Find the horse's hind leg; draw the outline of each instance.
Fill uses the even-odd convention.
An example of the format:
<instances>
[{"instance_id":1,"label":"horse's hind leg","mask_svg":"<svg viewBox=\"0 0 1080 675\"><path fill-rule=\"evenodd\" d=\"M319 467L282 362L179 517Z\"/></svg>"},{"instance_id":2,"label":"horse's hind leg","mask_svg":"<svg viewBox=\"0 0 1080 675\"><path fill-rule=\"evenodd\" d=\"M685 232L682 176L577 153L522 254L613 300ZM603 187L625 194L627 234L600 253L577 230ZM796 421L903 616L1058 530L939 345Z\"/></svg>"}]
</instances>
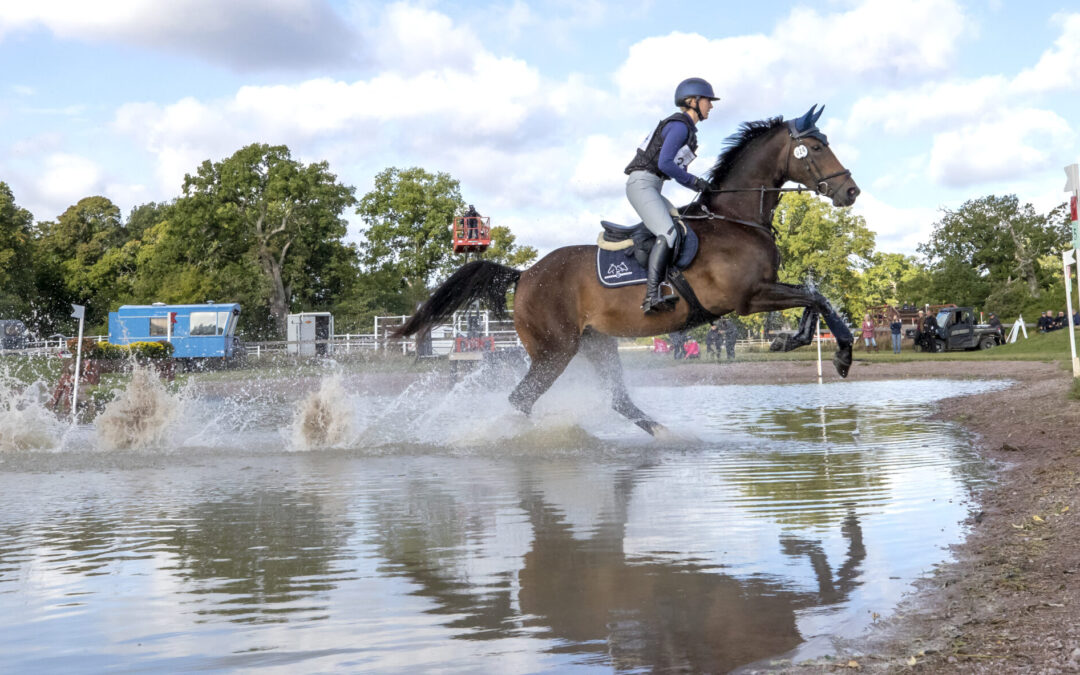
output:
<instances>
[{"instance_id":1,"label":"horse's hind leg","mask_svg":"<svg viewBox=\"0 0 1080 675\"><path fill-rule=\"evenodd\" d=\"M770 351L781 351L786 352L811 343L813 339L816 326L820 316L817 310L812 307L807 307L802 315L797 332L793 335L786 335L776 338L770 346Z\"/></svg>"},{"instance_id":2,"label":"horse's hind leg","mask_svg":"<svg viewBox=\"0 0 1080 675\"><path fill-rule=\"evenodd\" d=\"M651 435L655 435L662 426L653 420L636 406L630 398L623 380L623 372L617 346L617 340L613 337L598 333L590 329L586 329L582 336L581 343L582 352L594 367L599 376L611 393L613 409L628 418Z\"/></svg>"},{"instance_id":3,"label":"horse's hind leg","mask_svg":"<svg viewBox=\"0 0 1080 675\"><path fill-rule=\"evenodd\" d=\"M517 409L527 415L531 413L532 408L538 398L549 389L552 384L563 372L577 351L579 342L575 339L572 344L564 345L560 348L543 347L532 347L526 342L526 348L530 355L531 362L528 372L515 388L509 398L510 403Z\"/></svg>"}]
</instances>

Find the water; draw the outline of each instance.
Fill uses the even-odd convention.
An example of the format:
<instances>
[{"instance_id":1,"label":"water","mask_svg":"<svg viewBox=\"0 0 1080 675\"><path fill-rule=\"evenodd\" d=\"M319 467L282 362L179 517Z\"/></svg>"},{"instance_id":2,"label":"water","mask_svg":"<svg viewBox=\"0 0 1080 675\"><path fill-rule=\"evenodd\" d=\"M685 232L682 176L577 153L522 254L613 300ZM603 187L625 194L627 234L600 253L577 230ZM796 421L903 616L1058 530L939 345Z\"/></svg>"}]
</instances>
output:
<instances>
[{"instance_id":1,"label":"water","mask_svg":"<svg viewBox=\"0 0 1080 675\"><path fill-rule=\"evenodd\" d=\"M531 421L511 413L502 391L477 378L453 389L433 375L395 392L344 377L212 385L174 395L142 387L139 400L153 400L154 416L139 416L128 399L125 419L142 419L125 443L89 424L57 434L54 428L0 454L0 644L6 671L170 671L259 669L284 672L482 672L723 670L796 650L824 649L832 638L858 636L960 540L970 494L988 479L964 434L951 425L924 420L928 404L946 393L982 391L1000 384L937 381L635 389L635 399L673 429L678 440L659 444L613 413L594 390L571 380L541 401ZM0 407L0 430L14 414ZM32 403L8 406L25 416Z\"/></svg>"}]
</instances>

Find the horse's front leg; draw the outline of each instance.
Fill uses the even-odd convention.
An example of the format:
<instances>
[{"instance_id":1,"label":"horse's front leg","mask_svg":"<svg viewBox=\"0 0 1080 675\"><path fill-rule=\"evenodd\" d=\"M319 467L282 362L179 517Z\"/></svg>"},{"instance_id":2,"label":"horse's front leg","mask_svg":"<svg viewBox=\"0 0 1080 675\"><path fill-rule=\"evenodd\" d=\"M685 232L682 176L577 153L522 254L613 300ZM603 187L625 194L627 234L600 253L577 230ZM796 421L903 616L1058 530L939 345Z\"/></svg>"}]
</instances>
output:
<instances>
[{"instance_id":1,"label":"horse's front leg","mask_svg":"<svg viewBox=\"0 0 1080 675\"><path fill-rule=\"evenodd\" d=\"M750 299L745 308L740 310L740 314L748 314L782 310L797 307L804 307L811 311L804 313L799 332L792 341L802 335L804 330L812 330L816 320L811 318L811 312L821 314L837 342L837 350L832 361L840 377L847 377L852 361L852 350L853 338L849 328L825 297L819 293L804 286L780 283L762 284Z\"/></svg>"},{"instance_id":2,"label":"horse's front leg","mask_svg":"<svg viewBox=\"0 0 1080 675\"><path fill-rule=\"evenodd\" d=\"M813 339L816 326L820 316L817 310L812 307L806 307L801 318L798 329L794 335L785 335L776 338L770 346L770 351L781 351L786 352L811 343Z\"/></svg>"}]
</instances>

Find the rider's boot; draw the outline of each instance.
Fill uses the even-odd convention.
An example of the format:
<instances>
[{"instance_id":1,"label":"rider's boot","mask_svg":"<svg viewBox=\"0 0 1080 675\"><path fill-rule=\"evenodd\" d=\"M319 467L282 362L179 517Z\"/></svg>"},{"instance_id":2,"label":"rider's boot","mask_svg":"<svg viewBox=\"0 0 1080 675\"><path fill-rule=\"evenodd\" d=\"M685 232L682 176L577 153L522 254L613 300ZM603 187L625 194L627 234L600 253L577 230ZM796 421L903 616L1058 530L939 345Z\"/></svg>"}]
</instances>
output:
<instances>
[{"instance_id":1,"label":"rider's boot","mask_svg":"<svg viewBox=\"0 0 1080 675\"><path fill-rule=\"evenodd\" d=\"M661 282L666 278L666 272L671 256L671 249L664 237L657 237L649 256L647 274L646 294L642 307L645 314L672 310L679 299L677 295L661 296Z\"/></svg>"}]
</instances>

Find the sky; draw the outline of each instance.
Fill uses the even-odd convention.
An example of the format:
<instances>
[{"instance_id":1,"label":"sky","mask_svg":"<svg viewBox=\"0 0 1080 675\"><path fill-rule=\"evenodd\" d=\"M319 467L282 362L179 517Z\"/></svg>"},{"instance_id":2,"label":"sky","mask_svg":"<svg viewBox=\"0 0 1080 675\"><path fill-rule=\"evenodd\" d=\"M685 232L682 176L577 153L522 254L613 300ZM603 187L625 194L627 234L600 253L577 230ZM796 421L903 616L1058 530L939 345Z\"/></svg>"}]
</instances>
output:
<instances>
[{"instance_id":1,"label":"sky","mask_svg":"<svg viewBox=\"0 0 1080 675\"><path fill-rule=\"evenodd\" d=\"M706 77L722 100L699 128L699 153L690 171L704 174L743 121L800 116L816 103L826 108L818 124L863 191L854 209L875 233L878 251L914 254L944 210L987 195L1013 194L1044 212L1066 199L1064 166L1080 160L1075 110L1080 109L1080 5L1076 1L834 0L787 2L546 0L365 2L353 0L0 0L0 178L37 220L51 220L84 196L105 195L126 213L142 202L173 200L203 160L222 160L249 143L285 144L300 162L322 161L361 197L384 168L418 166L458 178L464 199L543 254L559 246L594 242L599 220L638 221L625 198L623 169L656 121L673 112L673 89L685 77ZM677 205L692 200L692 194L670 181L663 193ZM350 212L349 240L359 239L364 223Z\"/></svg>"}]
</instances>

